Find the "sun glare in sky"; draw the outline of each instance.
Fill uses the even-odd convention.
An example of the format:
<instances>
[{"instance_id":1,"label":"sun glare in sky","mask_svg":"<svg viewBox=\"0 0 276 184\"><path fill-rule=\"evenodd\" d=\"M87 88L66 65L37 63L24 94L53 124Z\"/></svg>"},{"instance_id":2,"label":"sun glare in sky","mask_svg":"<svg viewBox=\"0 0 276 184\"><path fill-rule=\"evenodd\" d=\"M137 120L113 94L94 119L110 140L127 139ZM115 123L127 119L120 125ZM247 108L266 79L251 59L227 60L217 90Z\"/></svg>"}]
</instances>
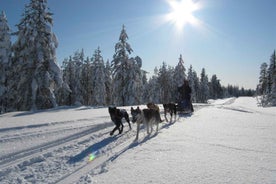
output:
<instances>
[{"instance_id":1,"label":"sun glare in sky","mask_svg":"<svg viewBox=\"0 0 276 184\"><path fill-rule=\"evenodd\" d=\"M177 29L179 31L183 30L184 26L188 24L194 25L198 25L199 24L199 20L192 14L199 9L200 9L200 7L199 3L192 0L167 0L167 1L170 6L171 10L166 16L166 21L167 21L173 24Z\"/></svg>"}]
</instances>

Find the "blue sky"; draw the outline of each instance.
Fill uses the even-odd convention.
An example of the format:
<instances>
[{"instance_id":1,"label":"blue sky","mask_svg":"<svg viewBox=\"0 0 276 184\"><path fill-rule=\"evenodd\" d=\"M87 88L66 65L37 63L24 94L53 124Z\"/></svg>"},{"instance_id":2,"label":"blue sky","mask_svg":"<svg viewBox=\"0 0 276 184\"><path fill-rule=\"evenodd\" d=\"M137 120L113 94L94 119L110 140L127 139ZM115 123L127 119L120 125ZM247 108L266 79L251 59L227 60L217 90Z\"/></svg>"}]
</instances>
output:
<instances>
[{"instance_id":1,"label":"blue sky","mask_svg":"<svg viewBox=\"0 0 276 184\"><path fill-rule=\"evenodd\" d=\"M200 8L191 13L198 20L199 24L195 25L187 23L179 30L171 21L166 21L165 16L172 11L172 8L167 0L48 0L48 5L53 15L54 23L53 30L59 41L59 46L57 50L57 56L59 63L71 55L77 50L84 49L86 56L91 57L98 45L102 51L102 54L105 60L111 60L115 50L115 45L118 41L122 26L124 24L129 37L128 41L134 51L131 56L139 56L143 59L143 64L142 68L149 72L153 72L155 66L160 67L164 61L171 66L176 66L181 53L185 63L186 70L191 64L199 76L202 68L205 68L209 78L215 73L223 85L232 84L242 87L255 89L258 82L260 64L269 61L271 55L276 48L276 0L193 0L195 4L200 5ZM13 31L17 30L15 26L19 22L24 11L24 6L30 0L0 0L0 10L4 10L7 16L8 22Z\"/></svg>"}]
</instances>

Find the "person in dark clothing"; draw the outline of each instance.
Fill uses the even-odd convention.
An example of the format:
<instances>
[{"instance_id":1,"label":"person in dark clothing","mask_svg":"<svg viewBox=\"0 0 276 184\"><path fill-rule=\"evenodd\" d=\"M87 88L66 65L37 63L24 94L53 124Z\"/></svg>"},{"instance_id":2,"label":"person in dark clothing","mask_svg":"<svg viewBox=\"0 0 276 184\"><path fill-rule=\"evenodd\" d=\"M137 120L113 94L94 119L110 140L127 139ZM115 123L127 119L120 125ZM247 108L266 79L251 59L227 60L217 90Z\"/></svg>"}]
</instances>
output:
<instances>
[{"instance_id":1,"label":"person in dark clothing","mask_svg":"<svg viewBox=\"0 0 276 184\"><path fill-rule=\"evenodd\" d=\"M182 86L178 87L178 91L180 94L181 100L185 100L189 103L191 111L194 112L193 106L191 100L191 95L192 91L189 85L188 79L187 81L185 78L184 83Z\"/></svg>"}]
</instances>

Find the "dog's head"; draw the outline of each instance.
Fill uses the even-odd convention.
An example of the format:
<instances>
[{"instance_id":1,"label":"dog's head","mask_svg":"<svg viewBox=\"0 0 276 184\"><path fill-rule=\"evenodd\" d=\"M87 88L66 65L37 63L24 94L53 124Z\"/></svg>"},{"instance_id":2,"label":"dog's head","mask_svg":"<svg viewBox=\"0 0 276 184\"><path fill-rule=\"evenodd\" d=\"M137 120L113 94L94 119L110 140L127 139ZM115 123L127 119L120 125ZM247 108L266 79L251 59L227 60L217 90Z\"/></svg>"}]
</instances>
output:
<instances>
[{"instance_id":1,"label":"dog's head","mask_svg":"<svg viewBox=\"0 0 276 184\"><path fill-rule=\"evenodd\" d=\"M138 117L137 117L140 113L141 115L141 111L139 107L138 106L135 110L132 106L131 108L132 122L135 123L137 121Z\"/></svg>"},{"instance_id":2,"label":"dog's head","mask_svg":"<svg viewBox=\"0 0 276 184\"><path fill-rule=\"evenodd\" d=\"M110 114L116 114L117 108L115 107L108 107L108 110Z\"/></svg>"},{"instance_id":3,"label":"dog's head","mask_svg":"<svg viewBox=\"0 0 276 184\"><path fill-rule=\"evenodd\" d=\"M117 118L121 119L122 117L122 112L121 114L120 109L118 109L115 107L109 107L108 109L110 116L113 121L115 121L116 118L119 119Z\"/></svg>"},{"instance_id":4,"label":"dog's head","mask_svg":"<svg viewBox=\"0 0 276 184\"><path fill-rule=\"evenodd\" d=\"M168 104L163 104L164 109L170 110L175 108L176 106L176 104L174 103L166 103Z\"/></svg>"},{"instance_id":5,"label":"dog's head","mask_svg":"<svg viewBox=\"0 0 276 184\"><path fill-rule=\"evenodd\" d=\"M147 106L149 109L153 109L159 111L159 106L151 102L147 104Z\"/></svg>"}]
</instances>

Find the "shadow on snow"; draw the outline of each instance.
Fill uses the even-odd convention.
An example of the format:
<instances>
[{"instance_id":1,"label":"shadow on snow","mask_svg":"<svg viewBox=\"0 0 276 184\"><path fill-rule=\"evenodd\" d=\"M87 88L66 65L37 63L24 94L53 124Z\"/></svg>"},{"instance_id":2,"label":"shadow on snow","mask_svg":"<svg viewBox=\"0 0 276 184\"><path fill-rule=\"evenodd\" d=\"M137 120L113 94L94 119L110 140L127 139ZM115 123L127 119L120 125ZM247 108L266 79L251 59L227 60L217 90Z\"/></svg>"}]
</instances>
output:
<instances>
[{"instance_id":1,"label":"shadow on snow","mask_svg":"<svg viewBox=\"0 0 276 184\"><path fill-rule=\"evenodd\" d=\"M101 141L94 144L86 149L80 153L72 157L68 160L68 163L73 164L77 162L82 161L83 159L88 157L88 155L99 151L101 149L109 144L114 141L118 139L118 137L121 137L119 136L112 136L108 137L102 140Z\"/></svg>"},{"instance_id":2,"label":"shadow on snow","mask_svg":"<svg viewBox=\"0 0 276 184\"><path fill-rule=\"evenodd\" d=\"M100 150L108 145L113 142L120 138L123 134L122 134L115 136L111 136L104 139L92 145L78 154L70 158L68 161L69 164L73 164L82 161L87 158L91 154L95 154L96 156L99 154L103 154L99 152ZM115 160L123 154L129 150L141 145L146 142L156 137L159 133L160 132L155 132L144 137L141 141L135 140L125 147L116 153L103 163L102 162L101 167L105 167L106 163L114 161ZM177 120L173 120L175 121L168 122L161 126L159 130L164 129L168 129L168 128L176 123Z\"/></svg>"}]
</instances>

